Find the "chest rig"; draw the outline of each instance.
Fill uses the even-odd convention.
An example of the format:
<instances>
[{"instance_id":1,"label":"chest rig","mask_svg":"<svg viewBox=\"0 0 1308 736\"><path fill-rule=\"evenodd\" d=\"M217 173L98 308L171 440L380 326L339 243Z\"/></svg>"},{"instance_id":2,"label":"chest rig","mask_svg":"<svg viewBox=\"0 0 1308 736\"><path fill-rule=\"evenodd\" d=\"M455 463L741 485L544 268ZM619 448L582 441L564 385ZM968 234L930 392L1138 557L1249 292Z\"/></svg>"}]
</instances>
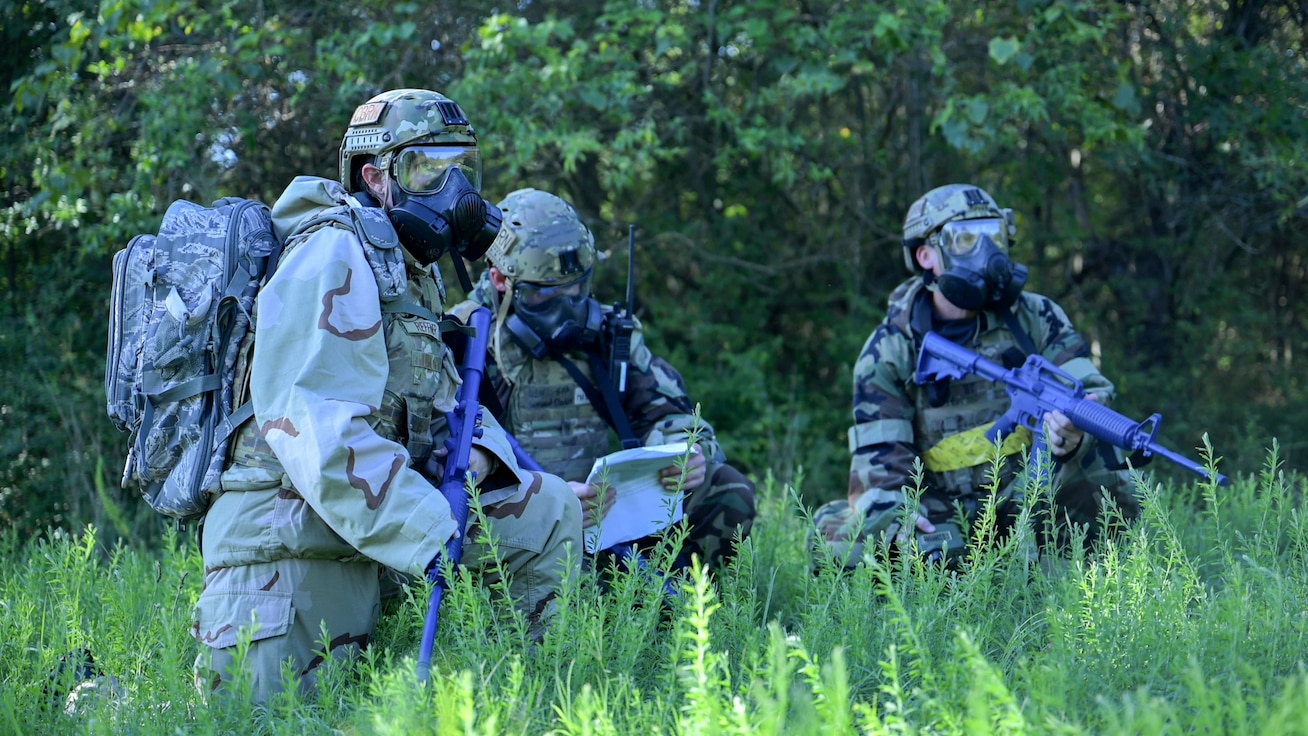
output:
<instances>
[{"instance_id":1,"label":"chest rig","mask_svg":"<svg viewBox=\"0 0 1308 736\"><path fill-rule=\"evenodd\" d=\"M548 472L570 481L582 482L586 479L595 459L608 453L610 426L564 366L557 361L534 359L516 342L505 341L501 348L504 354L497 361L513 388L506 408L512 433L525 450ZM595 381L586 365L577 365L590 381Z\"/></svg>"},{"instance_id":2,"label":"chest rig","mask_svg":"<svg viewBox=\"0 0 1308 736\"><path fill-rule=\"evenodd\" d=\"M910 383L908 389L915 406L913 425L917 447L923 456L928 486L956 495L974 494L995 483L989 458L994 450L983 438L984 430L1009 408L1011 401L1002 384L988 381L978 376L969 376L963 379L923 386ZM1034 348L1016 318L1005 319L1008 329L986 329L986 321L997 317L986 311L978 316L977 330L968 347L986 359L1002 365L1020 361ZM1022 429L1003 445L998 488L1006 488L1017 474L1023 448L1029 445L1029 433ZM931 326L930 292L924 288L912 297L912 308L904 313L916 346ZM972 445L971 451L964 453L960 445ZM960 461L960 453L972 456Z\"/></svg>"}]
</instances>

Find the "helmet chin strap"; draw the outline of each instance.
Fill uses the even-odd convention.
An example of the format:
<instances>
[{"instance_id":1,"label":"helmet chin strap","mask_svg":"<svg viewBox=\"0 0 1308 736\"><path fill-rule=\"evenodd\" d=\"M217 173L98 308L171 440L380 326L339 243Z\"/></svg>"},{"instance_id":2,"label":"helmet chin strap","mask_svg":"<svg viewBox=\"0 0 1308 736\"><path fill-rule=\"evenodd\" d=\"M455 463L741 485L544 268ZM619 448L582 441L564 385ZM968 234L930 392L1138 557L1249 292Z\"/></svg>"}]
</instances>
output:
<instances>
[{"instance_id":1,"label":"helmet chin strap","mask_svg":"<svg viewBox=\"0 0 1308 736\"><path fill-rule=\"evenodd\" d=\"M929 292L936 293L940 293L939 282L935 273L929 270L922 269L921 276L923 280L925 289Z\"/></svg>"},{"instance_id":2,"label":"helmet chin strap","mask_svg":"<svg viewBox=\"0 0 1308 736\"><path fill-rule=\"evenodd\" d=\"M513 280L506 276L505 281L506 288L505 292L501 292L493 287L491 288L493 305L496 309L493 340L495 357L498 362L502 354L501 350L504 325L512 300L511 295L513 287ZM512 379L506 371L499 374L512 385Z\"/></svg>"}]
</instances>

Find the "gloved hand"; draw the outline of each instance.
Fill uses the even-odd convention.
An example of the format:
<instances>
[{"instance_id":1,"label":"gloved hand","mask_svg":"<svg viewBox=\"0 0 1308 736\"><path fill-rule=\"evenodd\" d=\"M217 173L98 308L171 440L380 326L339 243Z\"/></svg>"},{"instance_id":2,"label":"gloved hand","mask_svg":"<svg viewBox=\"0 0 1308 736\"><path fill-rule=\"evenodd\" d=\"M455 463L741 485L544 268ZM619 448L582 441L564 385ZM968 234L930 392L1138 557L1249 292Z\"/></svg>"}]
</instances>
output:
<instances>
[{"instance_id":1,"label":"gloved hand","mask_svg":"<svg viewBox=\"0 0 1308 736\"><path fill-rule=\"evenodd\" d=\"M927 532L919 529L915 536L919 554L929 561L943 565L946 569L956 569L965 556L965 541L962 531L956 523L950 521L932 525L932 532Z\"/></svg>"},{"instance_id":2,"label":"gloved hand","mask_svg":"<svg viewBox=\"0 0 1308 736\"><path fill-rule=\"evenodd\" d=\"M469 458L469 468L479 483L489 476L498 466L498 461L492 456L481 448L474 446L471 450ZM445 468L445 462L449 452L448 448L442 446L434 450L428 458L420 472L433 483L438 485L442 482Z\"/></svg>"}]
</instances>

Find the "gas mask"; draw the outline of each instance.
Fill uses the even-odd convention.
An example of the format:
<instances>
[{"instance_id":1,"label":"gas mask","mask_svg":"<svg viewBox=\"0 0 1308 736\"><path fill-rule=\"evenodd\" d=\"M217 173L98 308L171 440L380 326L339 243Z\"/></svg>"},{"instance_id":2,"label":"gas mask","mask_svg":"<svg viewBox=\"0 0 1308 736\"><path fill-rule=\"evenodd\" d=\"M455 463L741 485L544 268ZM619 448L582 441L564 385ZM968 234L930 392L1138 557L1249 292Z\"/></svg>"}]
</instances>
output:
<instances>
[{"instance_id":1,"label":"gas mask","mask_svg":"<svg viewBox=\"0 0 1308 736\"><path fill-rule=\"evenodd\" d=\"M515 284L512 298L514 310L505 323L510 332L534 357L541 358L550 353L564 353L572 351L594 349L598 344L601 333L603 320L600 304L589 296L589 284L591 272L588 268L581 276L567 283L550 286L543 286L522 282Z\"/></svg>"},{"instance_id":2,"label":"gas mask","mask_svg":"<svg viewBox=\"0 0 1308 736\"><path fill-rule=\"evenodd\" d=\"M414 258L425 265L433 263L446 252L454 253L464 259L476 260L482 257L493 241L501 225L501 211L479 195L480 161L476 147L434 146L413 146L400 150L395 158L391 182L392 206L388 214L402 243ZM461 261L456 258L456 266L462 267Z\"/></svg>"},{"instance_id":3,"label":"gas mask","mask_svg":"<svg viewBox=\"0 0 1308 736\"><path fill-rule=\"evenodd\" d=\"M1008 229L1004 220L987 218L951 221L943 225L938 232L938 251L941 255L943 272L935 279L941 294L956 306L966 310L1005 309L1013 305L1020 295L1029 273L1026 267L1012 262L1008 255L1009 248Z\"/></svg>"}]
</instances>

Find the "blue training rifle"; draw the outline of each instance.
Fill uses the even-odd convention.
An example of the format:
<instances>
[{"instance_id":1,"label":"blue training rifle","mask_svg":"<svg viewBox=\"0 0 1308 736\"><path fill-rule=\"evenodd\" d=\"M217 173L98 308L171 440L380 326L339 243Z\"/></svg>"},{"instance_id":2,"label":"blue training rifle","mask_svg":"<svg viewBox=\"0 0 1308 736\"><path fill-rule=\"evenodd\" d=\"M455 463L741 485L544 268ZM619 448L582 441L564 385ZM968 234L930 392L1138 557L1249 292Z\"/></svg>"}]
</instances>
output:
<instances>
[{"instance_id":1,"label":"blue training rifle","mask_svg":"<svg viewBox=\"0 0 1308 736\"><path fill-rule=\"evenodd\" d=\"M1229 484L1227 477L1203 466L1163 446L1156 438L1162 417L1156 413L1139 423L1088 398L1081 382L1038 355L1029 355L1021 367L1006 369L931 331L925 337L917 361L915 381L922 384L974 374L992 382L1002 383L1011 399L1011 406L985 435L992 442L1021 426L1031 430L1039 450L1043 436L1043 414L1057 410L1067 416L1075 427L1101 441L1134 453L1129 462L1138 467L1157 455L1221 486Z\"/></svg>"}]
</instances>

